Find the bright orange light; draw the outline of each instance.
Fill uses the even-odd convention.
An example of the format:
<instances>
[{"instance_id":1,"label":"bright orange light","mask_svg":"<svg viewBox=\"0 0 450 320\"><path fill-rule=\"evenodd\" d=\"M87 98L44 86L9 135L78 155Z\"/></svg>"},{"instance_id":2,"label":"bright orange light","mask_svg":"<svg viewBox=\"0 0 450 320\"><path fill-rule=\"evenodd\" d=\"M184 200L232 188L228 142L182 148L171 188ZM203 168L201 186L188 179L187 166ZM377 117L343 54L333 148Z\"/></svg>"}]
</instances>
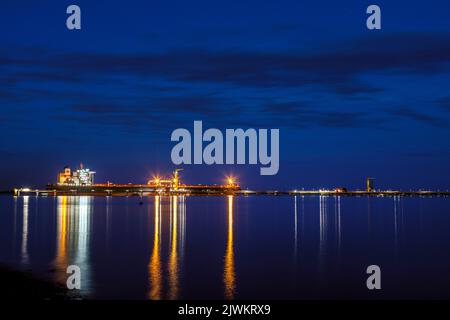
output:
<instances>
[{"instance_id":1,"label":"bright orange light","mask_svg":"<svg viewBox=\"0 0 450 320\"><path fill-rule=\"evenodd\" d=\"M153 176L152 180L149 181L149 184L159 185L161 181L161 178L158 176Z\"/></svg>"},{"instance_id":2,"label":"bright orange light","mask_svg":"<svg viewBox=\"0 0 450 320\"><path fill-rule=\"evenodd\" d=\"M227 184L231 186L235 184L235 178L231 176L229 176L225 179L227 180Z\"/></svg>"}]
</instances>

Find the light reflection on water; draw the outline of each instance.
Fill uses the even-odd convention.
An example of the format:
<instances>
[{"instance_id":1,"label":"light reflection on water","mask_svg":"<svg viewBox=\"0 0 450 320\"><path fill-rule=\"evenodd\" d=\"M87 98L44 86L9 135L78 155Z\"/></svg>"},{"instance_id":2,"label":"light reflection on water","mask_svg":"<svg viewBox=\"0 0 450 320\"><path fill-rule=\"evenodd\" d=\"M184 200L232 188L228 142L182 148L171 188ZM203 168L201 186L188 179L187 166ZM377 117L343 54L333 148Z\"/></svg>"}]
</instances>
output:
<instances>
[{"instance_id":1,"label":"light reflection on water","mask_svg":"<svg viewBox=\"0 0 450 320\"><path fill-rule=\"evenodd\" d=\"M58 197L57 210L57 245L55 258L52 264L56 271L55 276L55 280L65 286L67 278L66 270L69 265L75 265L79 267L81 272L81 291L86 294L91 294L90 279L91 269L89 258L89 247L91 232L92 208L92 202L93 198L88 196L62 196Z\"/></svg>"},{"instance_id":2,"label":"light reflection on water","mask_svg":"<svg viewBox=\"0 0 450 320\"><path fill-rule=\"evenodd\" d=\"M225 294L225 298L229 300L233 299L236 285L235 280L234 260L233 225L233 196L229 195L228 198L228 215L227 238L227 243L225 257L224 276Z\"/></svg>"},{"instance_id":3,"label":"light reflection on water","mask_svg":"<svg viewBox=\"0 0 450 320\"><path fill-rule=\"evenodd\" d=\"M63 196L45 198L25 196L16 198L2 197L3 208L0 217L1 244L0 261L16 267L46 275L64 286L68 276L66 270L69 265L78 265L81 270L81 294L96 298L137 298L157 300L163 299L200 298L274 298L365 297L365 267L370 264L379 264L384 272L383 283L391 281L392 285L383 291L381 298L397 298L429 296L450 297L450 278L440 276L440 272L450 268L450 259L447 252L450 247L450 207L448 198L395 198L291 197L208 197L160 196L144 198L141 206L135 198ZM407 286L409 277L414 277L416 285Z\"/></svg>"},{"instance_id":4,"label":"light reflection on water","mask_svg":"<svg viewBox=\"0 0 450 320\"><path fill-rule=\"evenodd\" d=\"M24 196L23 199L23 207L22 214L23 212L22 225L22 239L21 252L22 264L26 265L29 263L28 246L28 226L29 216L28 218L29 212L29 196Z\"/></svg>"},{"instance_id":5,"label":"light reflection on water","mask_svg":"<svg viewBox=\"0 0 450 320\"><path fill-rule=\"evenodd\" d=\"M179 292L179 282L184 255L185 245L185 219L186 215L185 196L180 196L164 197L156 196L154 200L154 225L153 242L150 261L148 265L149 281L149 285L150 289L148 295L149 299L158 300L165 298L173 300L178 298ZM168 285L168 290L167 297L163 297L163 270L161 253L162 221L162 217L166 217L169 216L169 237L170 247L168 255L167 271ZM165 205L161 205L161 201L169 201L169 206ZM167 212L162 212L163 209L168 209Z\"/></svg>"},{"instance_id":6,"label":"light reflection on water","mask_svg":"<svg viewBox=\"0 0 450 320\"><path fill-rule=\"evenodd\" d=\"M152 253L148 268L149 273L150 287L149 298L152 300L161 300L162 283L161 260L160 256L161 252L161 248L160 244L161 240L161 214L160 197L156 195L155 199L154 216L154 229L153 246Z\"/></svg>"}]
</instances>

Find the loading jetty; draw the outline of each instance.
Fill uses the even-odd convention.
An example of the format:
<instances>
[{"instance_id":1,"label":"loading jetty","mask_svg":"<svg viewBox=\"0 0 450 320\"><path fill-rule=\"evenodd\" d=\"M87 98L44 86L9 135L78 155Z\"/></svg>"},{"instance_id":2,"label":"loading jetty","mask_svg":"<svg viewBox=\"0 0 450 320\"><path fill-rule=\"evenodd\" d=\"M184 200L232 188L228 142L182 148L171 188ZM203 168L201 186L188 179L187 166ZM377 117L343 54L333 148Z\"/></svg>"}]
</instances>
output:
<instances>
[{"instance_id":1,"label":"loading jetty","mask_svg":"<svg viewBox=\"0 0 450 320\"><path fill-rule=\"evenodd\" d=\"M97 185L88 187L64 188L53 188L50 184L47 189L39 189L23 188L15 189L12 193L16 196L26 195L47 196L72 195L77 196L145 196L175 196L179 195L192 196L220 196L224 195L245 196L331 196L354 197L450 197L450 192L446 191L390 191L375 190L370 192L357 190L353 191L342 192L333 190L303 190L299 191L295 190L289 191L267 190L242 190L238 188L225 188L222 186L189 186L175 190L164 188L151 188L145 185Z\"/></svg>"},{"instance_id":2,"label":"loading jetty","mask_svg":"<svg viewBox=\"0 0 450 320\"><path fill-rule=\"evenodd\" d=\"M446 197L450 196L450 191L416 190L405 191L397 190L378 190L374 188L374 178L366 178L366 186L365 190L348 190L344 187L340 187L329 190L328 189L310 190L256 190L242 189L234 177L226 177L225 183L217 185L208 185L202 184L194 185L186 184L181 182L179 172L183 169L176 169L169 178L164 178L155 176L145 184L134 184L94 183L94 176L95 172L86 168L81 164L79 169L72 171L67 165L64 169L58 176L58 182L54 184L49 184L43 189L37 189L25 187L15 188L12 192L15 196L26 195L56 196L60 195L99 196L154 196L158 195L165 196L177 195L208 196L232 195L239 196L332 196L355 197Z\"/></svg>"}]
</instances>

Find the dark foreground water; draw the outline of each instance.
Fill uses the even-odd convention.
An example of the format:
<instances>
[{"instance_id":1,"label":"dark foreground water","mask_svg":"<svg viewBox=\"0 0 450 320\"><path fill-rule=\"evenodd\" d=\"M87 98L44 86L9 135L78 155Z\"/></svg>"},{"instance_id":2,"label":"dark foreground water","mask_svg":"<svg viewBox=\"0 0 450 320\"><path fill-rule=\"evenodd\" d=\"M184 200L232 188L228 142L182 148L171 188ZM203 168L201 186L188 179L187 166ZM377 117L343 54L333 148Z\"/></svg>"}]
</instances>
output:
<instances>
[{"instance_id":1,"label":"dark foreground water","mask_svg":"<svg viewBox=\"0 0 450 320\"><path fill-rule=\"evenodd\" d=\"M141 206L137 197L14 197L0 196L0 263L46 277L62 284L66 283L68 265L78 265L81 271L81 293L91 298L151 299L242 299L367 298L450 298L450 198L383 198L305 197L146 197ZM381 269L381 290L369 291L366 286L366 267L377 264Z\"/></svg>"}]
</instances>

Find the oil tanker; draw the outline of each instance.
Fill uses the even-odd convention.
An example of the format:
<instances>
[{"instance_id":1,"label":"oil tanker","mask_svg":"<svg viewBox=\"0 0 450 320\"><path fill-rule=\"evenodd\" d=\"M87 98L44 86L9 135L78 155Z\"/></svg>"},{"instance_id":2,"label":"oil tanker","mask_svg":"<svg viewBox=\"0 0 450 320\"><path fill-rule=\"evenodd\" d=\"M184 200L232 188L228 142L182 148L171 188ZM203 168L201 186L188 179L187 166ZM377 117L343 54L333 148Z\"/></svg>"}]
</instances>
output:
<instances>
[{"instance_id":1,"label":"oil tanker","mask_svg":"<svg viewBox=\"0 0 450 320\"><path fill-rule=\"evenodd\" d=\"M169 178L154 177L145 184L116 184L108 182L106 183L94 183L94 177L95 171L86 168L81 164L79 169L72 171L67 165L63 172L59 173L57 184L48 184L46 189L47 193L74 195L104 195L131 196L136 195L140 196L149 195L220 195L233 194L241 189L233 177L227 177L225 184L217 185L205 185L201 184L195 185L189 185L181 182L179 173L183 169L176 169Z\"/></svg>"}]
</instances>

